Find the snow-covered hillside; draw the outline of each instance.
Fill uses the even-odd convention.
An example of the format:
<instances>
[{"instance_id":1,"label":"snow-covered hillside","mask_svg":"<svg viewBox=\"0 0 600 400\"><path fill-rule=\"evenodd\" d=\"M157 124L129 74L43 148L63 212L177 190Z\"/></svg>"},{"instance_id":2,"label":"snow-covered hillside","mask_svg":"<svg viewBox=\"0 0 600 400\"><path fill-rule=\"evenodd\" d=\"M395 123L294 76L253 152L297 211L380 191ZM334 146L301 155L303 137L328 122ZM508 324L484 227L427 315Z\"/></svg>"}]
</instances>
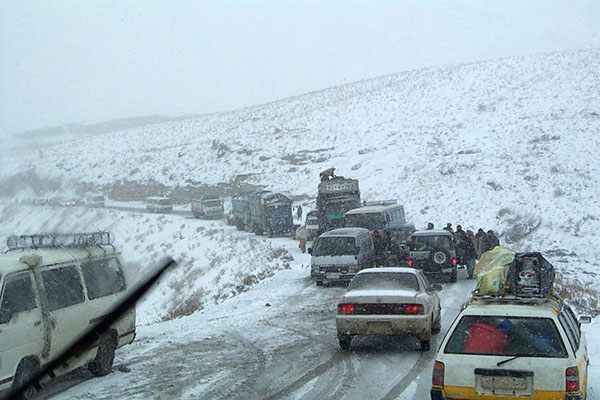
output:
<instances>
[{"instance_id":1,"label":"snow-covered hillside","mask_svg":"<svg viewBox=\"0 0 600 400\"><path fill-rule=\"evenodd\" d=\"M461 224L467 228L495 229L504 236L500 239L519 249L538 249L549 253L565 279L594 284L600 260L595 248L600 228L598 196L600 181L600 52L592 50L494 60L479 63L415 70L332 88L251 108L96 136L35 151L20 150L5 158L0 178L5 182L19 173L32 172L43 179L54 179L66 186L86 182L99 186L125 180L141 183L155 181L169 187L230 182L243 175L246 182L309 199L315 197L319 170L335 166L339 174L359 178L364 199L398 198L418 227L428 222Z\"/></svg>"}]
</instances>

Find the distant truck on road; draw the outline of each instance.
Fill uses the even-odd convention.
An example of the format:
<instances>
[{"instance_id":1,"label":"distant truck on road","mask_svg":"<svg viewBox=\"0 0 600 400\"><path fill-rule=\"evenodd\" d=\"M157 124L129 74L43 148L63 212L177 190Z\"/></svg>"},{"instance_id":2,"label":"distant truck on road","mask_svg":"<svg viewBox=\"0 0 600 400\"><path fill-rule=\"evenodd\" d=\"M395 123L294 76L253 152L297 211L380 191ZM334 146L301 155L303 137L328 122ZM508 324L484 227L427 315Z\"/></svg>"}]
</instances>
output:
<instances>
[{"instance_id":1,"label":"distant truck on road","mask_svg":"<svg viewBox=\"0 0 600 400\"><path fill-rule=\"evenodd\" d=\"M210 219L222 219L224 215L224 211L223 202L220 198L216 197L201 197L200 199L191 199L191 211L195 218Z\"/></svg>"},{"instance_id":2,"label":"distant truck on road","mask_svg":"<svg viewBox=\"0 0 600 400\"><path fill-rule=\"evenodd\" d=\"M293 234L292 200L283 194L265 191L254 194L250 197L249 206L250 216L251 222L247 229L253 231L259 235L265 233L270 237L283 234Z\"/></svg>"},{"instance_id":3,"label":"distant truck on road","mask_svg":"<svg viewBox=\"0 0 600 400\"><path fill-rule=\"evenodd\" d=\"M333 174L333 169L321 172L321 181L318 186L317 205L317 214L319 221L319 233L335 229L344 227L344 221L345 213L350 210L361 207L361 200L358 180L354 179L349 179L339 176ZM326 172L332 172L329 174L323 174Z\"/></svg>"}]
</instances>

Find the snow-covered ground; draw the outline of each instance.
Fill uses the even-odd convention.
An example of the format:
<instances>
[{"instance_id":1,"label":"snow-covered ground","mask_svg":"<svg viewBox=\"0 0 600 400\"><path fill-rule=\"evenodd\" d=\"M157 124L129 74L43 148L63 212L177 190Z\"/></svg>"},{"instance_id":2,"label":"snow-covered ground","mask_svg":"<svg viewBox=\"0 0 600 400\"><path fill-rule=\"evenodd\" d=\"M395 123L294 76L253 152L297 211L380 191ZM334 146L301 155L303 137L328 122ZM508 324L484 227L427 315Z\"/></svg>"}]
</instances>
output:
<instances>
[{"instance_id":1,"label":"snow-covered ground","mask_svg":"<svg viewBox=\"0 0 600 400\"><path fill-rule=\"evenodd\" d=\"M234 112L210 115L92 137L37 149L21 148L4 157L0 177L0 195L14 199L52 195L39 193L22 178L34 176L43 181L54 181L63 192L74 193L81 182L97 187L125 181L180 187L241 181L296 195L306 210L314 206L319 171L335 165L339 174L359 179L364 200L399 198L412 221L420 228L428 222L462 224L465 229L493 229L501 234L501 241L518 250L541 250L547 254L574 298L585 298L579 309L597 311L598 269L600 158L600 52L594 50L529 56L411 71L333 88ZM152 215L134 211L16 205L8 202L0 207L0 233L4 235L53 231L109 229L113 234L134 279L166 255L174 256L180 265L139 305L138 341L120 352L116 363L131 367L131 373L119 372L79 385L64 394L65 398L161 397L214 398L348 398L426 398L433 355L421 355L409 344L367 342L350 356L340 355L334 336L333 308L342 288L316 289L307 278L309 257L298 252L295 242L282 238L272 240L237 231L219 222L193 220L182 215ZM596 319L587 329L590 355L590 398L600 398L600 370L594 366L600 358L600 322ZM471 290L472 280L444 288L445 328ZM201 312L165 323L154 322L195 311ZM143 203L115 203L110 205L143 209Z\"/></svg>"}]
</instances>

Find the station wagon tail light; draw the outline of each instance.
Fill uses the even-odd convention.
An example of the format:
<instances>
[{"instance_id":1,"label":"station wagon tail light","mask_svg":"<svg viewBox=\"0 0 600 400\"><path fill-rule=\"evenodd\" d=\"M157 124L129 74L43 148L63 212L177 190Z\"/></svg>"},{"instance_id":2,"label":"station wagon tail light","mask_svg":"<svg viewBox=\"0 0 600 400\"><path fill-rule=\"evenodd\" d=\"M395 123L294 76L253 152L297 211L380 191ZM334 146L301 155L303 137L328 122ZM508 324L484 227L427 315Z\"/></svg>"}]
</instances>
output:
<instances>
[{"instance_id":1,"label":"station wagon tail light","mask_svg":"<svg viewBox=\"0 0 600 400\"><path fill-rule=\"evenodd\" d=\"M404 307L404 312L407 314L419 314L423 315L424 309L423 305L419 304L405 304Z\"/></svg>"},{"instance_id":2,"label":"station wagon tail light","mask_svg":"<svg viewBox=\"0 0 600 400\"><path fill-rule=\"evenodd\" d=\"M443 362L435 361L432 376L432 386L437 387L443 387L444 385L444 366Z\"/></svg>"},{"instance_id":3,"label":"station wagon tail light","mask_svg":"<svg viewBox=\"0 0 600 400\"><path fill-rule=\"evenodd\" d=\"M354 313L354 305L352 304L338 304L337 310L338 308L338 313L345 314L349 314Z\"/></svg>"},{"instance_id":4,"label":"station wagon tail light","mask_svg":"<svg viewBox=\"0 0 600 400\"><path fill-rule=\"evenodd\" d=\"M411 267L413 266L413 261L410 257L408 260L408 266Z\"/></svg>"},{"instance_id":5,"label":"station wagon tail light","mask_svg":"<svg viewBox=\"0 0 600 400\"><path fill-rule=\"evenodd\" d=\"M457 265L457 258L455 257L454 256L451 260L453 268L454 267L458 266Z\"/></svg>"},{"instance_id":6,"label":"station wagon tail light","mask_svg":"<svg viewBox=\"0 0 600 400\"><path fill-rule=\"evenodd\" d=\"M574 366L576 367L571 367L567 368L565 373L566 385L566 391L569 392L578 392L579 390L579 376L578 367Z\"/></svg>"}]
</instances>

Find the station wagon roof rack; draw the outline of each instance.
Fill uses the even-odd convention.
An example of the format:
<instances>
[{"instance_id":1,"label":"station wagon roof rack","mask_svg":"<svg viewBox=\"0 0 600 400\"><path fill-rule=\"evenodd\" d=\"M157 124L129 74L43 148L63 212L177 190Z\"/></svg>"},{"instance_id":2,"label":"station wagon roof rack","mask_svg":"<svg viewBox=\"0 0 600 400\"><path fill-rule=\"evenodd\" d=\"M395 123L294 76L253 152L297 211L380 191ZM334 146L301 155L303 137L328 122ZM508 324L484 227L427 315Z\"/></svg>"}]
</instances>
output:
<instances>
[{"instance_id":1,"label":"station wagon roof rack","mask_svg":"<svg viewBox=\"0 0 600 400\"><path fill-rule=\"evenodd\" d=\"M80 248L101 245L112 245L112 236L109 232L101 231L96 232L82 233L53 233L26 235L13 235L8 237L7 244L9 250L26 249L51 248Z\"/></svg>"}]
</instances>

